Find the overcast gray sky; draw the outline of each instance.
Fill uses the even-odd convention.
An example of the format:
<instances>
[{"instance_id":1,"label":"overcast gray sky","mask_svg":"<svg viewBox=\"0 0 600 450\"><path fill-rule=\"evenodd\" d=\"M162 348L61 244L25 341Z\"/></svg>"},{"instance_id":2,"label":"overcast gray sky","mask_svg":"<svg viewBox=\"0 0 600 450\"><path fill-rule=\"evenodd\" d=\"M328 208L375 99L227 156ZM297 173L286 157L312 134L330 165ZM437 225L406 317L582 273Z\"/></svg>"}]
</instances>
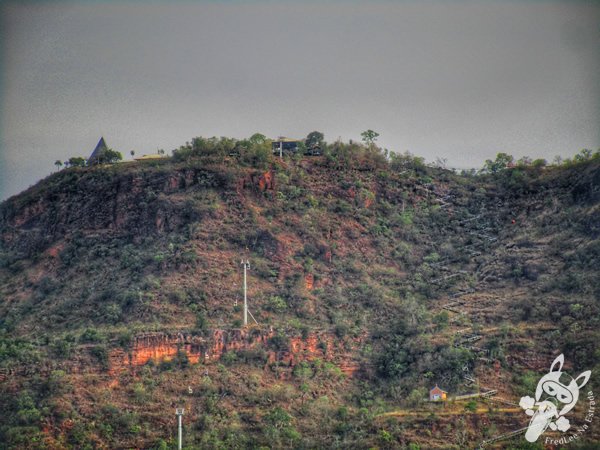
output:
<instances>
[{"instance_id":1,"label":"overcast gray sky","mask_svg":"<svg viewBox=\"0 0 600 450\"><path fill-rule=\"evenodd\" d=\"M360 138L360 133L369 127L381 133L379 144L395 151L410 151L430 160L444 156L452 167L477 167L500 151L551 159L556 155L570 156L583 148L600 148L600 2L566 1L314 1L172 2L3 2L0 7L1 74L0 109L0 200L19 192L54 170L54 161L77 155L88 156L102 134L109 146L129 157L132 148L138 154L155 152L158 147L170 151L196 135L246 137L257 131L274 136L303 137L312 130L324 131L327 140Z\"/></svg>"}]
</instances>

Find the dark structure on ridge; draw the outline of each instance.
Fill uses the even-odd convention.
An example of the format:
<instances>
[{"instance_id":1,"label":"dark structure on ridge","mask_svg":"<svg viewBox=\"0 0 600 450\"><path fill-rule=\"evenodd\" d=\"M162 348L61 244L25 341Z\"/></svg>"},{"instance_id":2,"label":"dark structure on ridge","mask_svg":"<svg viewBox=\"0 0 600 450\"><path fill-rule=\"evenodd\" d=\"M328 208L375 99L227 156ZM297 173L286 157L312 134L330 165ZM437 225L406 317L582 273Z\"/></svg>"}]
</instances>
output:
<instances>
[{"instance_id":1,"label":"dark structure on ridge","mask_svg":"<svg viewBox=\"0 0 600 450\"><path fill-rule=\"evenodd\" d=\"M103 160L102 156L108 149L105 141L103 137L101 137L96 146L94 150L90 156L87 161L88 165L99 164Z\"/></svg>"}]
</instances>

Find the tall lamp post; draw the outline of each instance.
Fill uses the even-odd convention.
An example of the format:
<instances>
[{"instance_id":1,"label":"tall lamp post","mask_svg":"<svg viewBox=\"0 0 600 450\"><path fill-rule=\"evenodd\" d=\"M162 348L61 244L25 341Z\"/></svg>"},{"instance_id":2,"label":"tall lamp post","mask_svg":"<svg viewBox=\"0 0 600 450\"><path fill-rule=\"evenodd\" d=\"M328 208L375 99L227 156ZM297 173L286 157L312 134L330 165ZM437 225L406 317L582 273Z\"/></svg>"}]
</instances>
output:
<instances>
[{"instance_id":1,"label":"tall lamp post","mask_svg":"<svg viewBox=\"0 0 600 450\"><path fill-rule=\"evenodd\" d=\"M250 264L248 260L244 261L243 259L241 262L242 266L243 264L244 271L243 280L244 302L244 309L243 322L244 326L247 326L248 320L248 316L247 293L247 271L250 267Z\"/></svg>"},{"instance_id":2,"label":"tall lamp post","mask_svg":"<svg viewBox=\"0 0 600 450\"><path fill-rule=\"evenodd\" d=\"M182 450L182 417L184 413L184 408L176 408L176 414L178 418L178 450Z\"/></svg>"}]
</instances>

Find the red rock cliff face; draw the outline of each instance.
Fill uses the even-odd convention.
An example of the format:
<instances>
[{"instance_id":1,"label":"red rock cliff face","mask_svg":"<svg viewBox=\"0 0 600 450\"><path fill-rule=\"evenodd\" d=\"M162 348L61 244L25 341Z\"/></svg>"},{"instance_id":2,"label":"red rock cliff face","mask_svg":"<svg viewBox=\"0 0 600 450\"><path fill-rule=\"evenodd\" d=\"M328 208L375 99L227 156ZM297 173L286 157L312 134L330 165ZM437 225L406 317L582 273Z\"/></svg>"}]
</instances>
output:
<instances>
[{"instance_id":1,"label":"red rock cliff face","mask_svg":"<svg viewBox=\"0 0 600 450\"><path fill-rule=\"evenodd\" d=\"M113 350L110 355L110 370L113 374L125 370L133 370L151 361L158 362L172 360L179 352L185 354L192 364L209 364L218 360L228 351L246 350L262 346L267 350L269 341L276 333L272 330L251 330L236 329L232 330L213 330L208 337L188 334L169 335L162 333L152 333L136 336L129 352L118 349ZM305 338L297 337L290 339L288 349L278 351L272 350L268 351L268 363L278 363L284 366L292 367L300 362L318 359L329 361L340 361L338 365L345 374L352 375L358 368L358 363L352 360L350 356L360 344L363 338L342 342L330 333L313 333Z\"/></svg>"}]
</instances>

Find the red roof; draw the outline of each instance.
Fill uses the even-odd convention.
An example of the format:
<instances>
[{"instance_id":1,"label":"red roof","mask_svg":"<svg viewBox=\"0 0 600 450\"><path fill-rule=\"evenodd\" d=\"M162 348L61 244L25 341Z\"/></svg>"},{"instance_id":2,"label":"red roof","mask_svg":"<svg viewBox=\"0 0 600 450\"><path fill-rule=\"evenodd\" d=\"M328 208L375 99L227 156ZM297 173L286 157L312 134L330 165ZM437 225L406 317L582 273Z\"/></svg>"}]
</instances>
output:
<instances>
[{"instance_id":1,"label":"red roof","mask_svg":"<svg viewBox=\"0 0 600 450\"><path fill-rule=\"evenodd\" d=\"M430 394L433 394L437 393L441 394L443 393L447 393L447 391L445 391L440 388L436 385L433 389L430 390Z\"/></svg>"}]
</instances>

